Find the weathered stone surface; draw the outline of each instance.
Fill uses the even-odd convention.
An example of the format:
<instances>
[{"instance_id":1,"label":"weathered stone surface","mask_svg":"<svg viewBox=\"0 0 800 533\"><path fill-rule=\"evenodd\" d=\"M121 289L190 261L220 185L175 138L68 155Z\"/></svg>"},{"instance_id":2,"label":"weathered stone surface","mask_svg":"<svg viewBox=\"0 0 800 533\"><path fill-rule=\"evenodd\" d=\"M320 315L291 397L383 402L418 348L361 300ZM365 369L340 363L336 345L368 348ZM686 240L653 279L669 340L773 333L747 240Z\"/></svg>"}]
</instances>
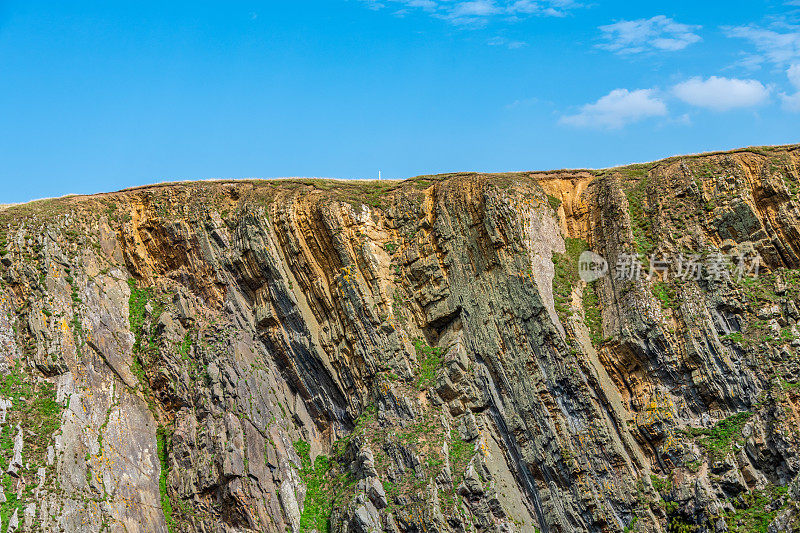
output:
<instances>
[{"instance_id":1,"label":"weathered stone surface","mask_svg":"<svg viewBox=\"0 0 800 533\"><path fill-rule=\"evenodd\" d=\"M0 269L0 440L7 479L2 496L7 531L134 532L412 532L735 531L769 523L768 531L791 531L798 524L800 322L800 153L796 146L667 160L611 170L490 175L458 174L376 183L301 180L182 183L0 208L3 251ZM644 273L664 255L761 254L759 277L656 276L614 277L616 269L633 252L649 257ZM586 249L605 257L611 274L588 285L578 277L577 255Z\"/></svg>"}]
</instances>

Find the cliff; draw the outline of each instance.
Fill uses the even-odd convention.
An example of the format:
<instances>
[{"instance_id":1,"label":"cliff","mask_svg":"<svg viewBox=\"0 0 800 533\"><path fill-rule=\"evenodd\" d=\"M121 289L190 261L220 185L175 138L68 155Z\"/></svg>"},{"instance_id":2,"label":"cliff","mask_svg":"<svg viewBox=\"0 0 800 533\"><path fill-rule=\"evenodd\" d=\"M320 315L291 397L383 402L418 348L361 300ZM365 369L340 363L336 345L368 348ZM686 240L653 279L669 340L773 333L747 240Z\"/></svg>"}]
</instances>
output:
<instances>
[{"instance_id":1,"label":"cliff","mask_svg":"<svg viewBox=\"0 0 800 533\"><path fill-rule=\"evenodd\" d=\"M126 532L354 532L797 531L800 518L800 325L800 145L698 155L605 170L423 176L395 183L289 179L173 183L89 196L74 196L0 208L0 528L5 531ZM607 271L585 270L587 256Z\"/></svg>"}]
</instances>

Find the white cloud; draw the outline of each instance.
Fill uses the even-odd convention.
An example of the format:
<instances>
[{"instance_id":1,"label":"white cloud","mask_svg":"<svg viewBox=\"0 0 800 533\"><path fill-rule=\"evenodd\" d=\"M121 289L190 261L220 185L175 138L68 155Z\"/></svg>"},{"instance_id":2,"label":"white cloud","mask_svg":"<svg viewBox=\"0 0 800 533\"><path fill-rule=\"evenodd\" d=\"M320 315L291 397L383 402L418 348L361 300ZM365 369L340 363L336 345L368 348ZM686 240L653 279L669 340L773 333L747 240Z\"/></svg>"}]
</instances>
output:
<instances>
[{"instance_id":1,"label":"white cloud","mask_svg":"<svg viewBox=\"0 0 800 533\"><path fill-rule=\"evenodd\" d=\"M747 55L744 61L752 66L767 61L777 66L782 67L800 58L800 29L796 26L789 26L784 24L772 29L764 28L752 25L748 26L724 27L725 33L730 37L741 38L750 42L758 53Z\"/></svg>"},{"instance_id":2,"label":"white cloud","mask_svg":"<svg viewBox=\"0 0 800 533\"><path fill-rule=\"evenodd\" d=\"M481 26L494 19L501 18L510 22L526 16L534 15L545 16L564 16L569 10L581 6L572 0L361 0L369 7L373 9L380 9L391 6L402 7L395 14L405 14L414 9L421 10L456 25L462 25Z\"/></svg>"},{"instance_id":3,"label":"white cloud","mask_svg":"<svg viewBox=\"0 0 800 533\"><path fill-rule=\"evenodd\" d=\"M607 41L597 46L603 49L622 54L631 54L649 51L675 51L683 49L692 44L700 41L701 37L695 33L701 26L678 23L662 14L648 19L626 20L599 27L602 33L602 38Z\"/></svg>"},{"instance_id":4,"label":"white cloud","mask_svg":"<svg viewBox=\"0 0 800 533\"><path fill-rule=\"evenodd\" d=\"M504 37L498 36L492 38L487 41L487 44L491 46L498 46L505 47L509 49L518 49L527 46L527 43L523 41L510 40Z\"/></svg>"},{"instance_id":5,"label":"white cloud","mask_svg":"<svg viewBox=\"0 0 800 533\"><path fill-rule=\"evenodd\" d=\"M501 13L502 9L496 4L494 0L472 0L466 1L454 2L450 8L438 16L456 24L482 25L486 23L491 16Z\"/></svg>"},{"instance_id":6,"label":"white cloud","mask_svg":"<svg viewBox=\"0 0 800 533\"><path fill-rule=\"evenodd\" d=\"M514 16L534 14L557 17L561 17L566 16L569 10L573 8L581 7L581 5L576 3L571 0L555 0L545 1L523 0L516 0L508 3L507 8L507 12Z\"/></svg>"},{"instance_id":7,"label":"white cloud","mask_svg":"<svg viewBox=\"0 0 800 533\"><path fill-rule=\"evenodd\" d=\"M500 9L493 0L470 0L472 1L458 2L452 10L450 14L453 17L484 17L499 13Z\"/></svg>"},{"instance_id":8,"label":"white cloud","mask_svg":"<svg viewBox=\"0 0 800 533\"><path fill-rule=\"evenodd\" d=\"M712 76L705 80L699 77L695 77L674 86L672 91L675 96L687 103L694 106L707 108L717 111L722 111L731 109L756 106L766 101L769 97L770 89L758 81L750 79L745 80L740 79Z\"/></svg>"},{"instance_id":9,"label":"white cloud","mask_svg":"<svg viewBox=\"0 0 800 533\"><path fill-rule=\"evenodd\" d=\"M654 95L654 91L650 89L644 89L629 91L625 89L615 89L595 102L583 105L577 114L564 116L559 120L563 124L579 127L609 129L618 129L624 126L650 117L663 116L667 114L667 108L663 101Z\"/></svg>"},{"instance_id":10,"label":"white cloud","mask_svg":"<svg viewBox=\"0 0 800 533\"><path fill-rule=\"evenodd\" d=\"M511 3L510 7L514 12L524 14L531 14L540 13L542 9L541 5L537 2L530 0L518 0Z\"/></svg>"},{"instance_id":11,"label":"white cloud","mask_svg":"<svg viewBox=\"0 0 800 533\"><path fill-rule=\"evenodd\" d=\"M754 25L731 27L724 28L728 36L748 40L753 46L756 52L745 54L741 64L748 67L757 68L766 63L781 69L786 68L786 74L789 82L795 90L794 94L779 93L784 110L796 112L800 111L800 26L787 24L785 20L780 19L767 28ZM787 5L800 5L800 2L787 2Z\"/></svg>"},{"instance_id":12,"label":"white cloud","mask_svg":"<svg viewBox=\"0 0 800 533\"><path fill-rule=\"evenodd\" d=\"M403 2L410 7L417 7L429 10L435 9L437 6L436 2L432 0L408 0Z\"/></svg>"},{"instance_id":13,"label":"white cloud","mask_svg":"<svg viewBox=\"0 0 800 533\"><path fill-rule=\"evenodd\" d=\"M675 118L669 121L675 124L685 125L687 126L692 124L691 118L689 114L685 113Z\"/></svg>"},{"instance_id":14,"label":"white cloud","mask_svg":"<svg viewBox=\"0 0 800 533\"><path fill-rule=\"evenodd\" d=\"M800 90L800 63L796 63L791 65L787 70L787 76L790 82L796 89Z\"/></svg>"},{"instance_id":15,"label":"white cloud","mask_svg":"<svg viewBox=\"0 0 800 533\"><path fill-rule=\"evenodd\" d=\"M783 108L788 111L795 112L800 112L800 91L793 94L789 94L781 93L781 99L783 104Z\"/></svg>"},{"instance_id":16,"label":"white cloud","mask_svg":"<svg viewBox=\"0 0 800 533\"><path fill-rule=\"evenodd\" d=\"M794 94L781 93L780 96L783 104L783 108L789 111L796 112L800 112L800 62L792 65L787 69L787 77L796 90Z\"/></svg>"},{"instance_id":17,"label":"white cloud","mask_svg":"<svg viewBox=\"0 0 800 533\"><path fill-rule=\"evenodd\" d=\"M540 104L552 104L552 102L543 101L535 97L523 99L518 99L511 103L504 106L504 109L511 110L531 107Z\"/></svg>"}]
</instances>

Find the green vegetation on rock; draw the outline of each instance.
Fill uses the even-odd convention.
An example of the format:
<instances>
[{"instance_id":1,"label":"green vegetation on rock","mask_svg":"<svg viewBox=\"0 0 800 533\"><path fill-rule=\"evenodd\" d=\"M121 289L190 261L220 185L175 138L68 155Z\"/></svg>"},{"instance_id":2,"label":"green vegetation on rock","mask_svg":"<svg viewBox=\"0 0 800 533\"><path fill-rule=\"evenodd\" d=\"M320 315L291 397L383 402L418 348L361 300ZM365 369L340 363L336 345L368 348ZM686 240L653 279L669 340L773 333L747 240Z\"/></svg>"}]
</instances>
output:
<instances>
[{"instance_id":1,"label":"green vegetation on rock","mask_svg":"<svg viewBox=\"0 0 800 533\"><path fill-rule=\"evenodd\" d=\"M448 444L449 448L449 460L451 465L451 469L456 477L453 484L457 485L463 475L466 465L473 454L473 447L463 439L457 430L451 430L450 435L450 440Z\"/></svg>"},{"instance_id":2,"label":"green vegetation on rock","mask_svg":"<svg viewBox=\"0 0 800 533\"><path fill-rule=\"evenodd\" d=\"M632 229L637 250L642 256L648 257L654 247L651 238L651 228L650 219L645 210L646 197L649 181L647 177L643 177L637 181L633 187L627 189L625 192L628 202L628 208Z\"/></svg>"},{"instance_id":3,"label":"green vegetation on rock","mask_svg":"<svg viewBox=\"0 0 800 533\"><path fill-rule=\"evenodd\" d=\"M167 476L169 469L166 452L167 431L163 426L159 426L156 433L157 441L157 453L160 465L159 486L162 508L169 533L174 533L175 529L175 523L172 514L172 507L167 488Z\"/></svg>"},{"instance_id":4,"label":"green vegetation on rock","mask_svg":"<svg viewBox=\"0 0 800 533\"><path fill-rule=\"evenodd\" d=\"M558 211L562 203L562 201L556 197L548 194L547 196L549 205L553 208L554 211Z\"/></svg>"},{"instance_id":5,"label":"green vegetation on rock","mask_svg":"<svg viewBox=\"0 0 800 533\"><path fill-rule=\"evenodd\" d=\"M770 486L762 490L756 490L743 495L741 499L733 502L734 510L725 514L724 518L729 532L734 533L767 533L769 524L773 521L779 511L786 505L787 501L780 502L781 498L785 498L787 487Z\"/></svg>"},{"instance_id":6,"label":"green vegetation on rock","mask_svg":"<svg viewBox=\"0 0 800 533\"><path fill-rule=\"evenodd\" d=\"M40 467L46 467L46 448L53 443L55 433L60 429L63 406L56 401L56 393L54 385L48 381L35 381L17 360L5 375L0 376L0 397L10 400L12 405L7 412L7 418L0 434L0 468L5 473L2 478L2 487L7 500L0 505L0 515L5 533L8 523L8 519L16 509L21 513L26 501L30 502L34 485L26 482L22 498L18 498L14 482L16 478L7 474L17 432L17 427L21 427L24 438L24 464L19 467L19 475L34 477Z\"/></svg>"},{"instance_id":7,"label":"green vegetation on rock","mask_svg":"<svg viewBox=\"0 0 800 533\"><path fill-rule=\"evenodd\" d=\"M417 383L418 389L424 390L436 384L436 375L438 370L442 364L442 350L438 347L432 347L426 344L421 340L417 339L414 344L420 365L420 371Z\"/></svg>"},{"instance_id":8,"label":"green vegetation on rock","mask_svg":"<svg viewBox=\"0 0 800 533\"><path fill-rule=\"evenodd\" d=\"M659 302L663 309L677 309L678 303L675 288L667 282L657 281L652 284L652 292L654 296Z\"/></svg>"},{"instance_id":9,"label":"green vegetation on rock","mask_svg":"<svg viewBox=\"0 0 800 533\"><path fill-rule=\"evenodd\" d=\"M591 340L594 346L599 347L605 340L602 328L602 315L597 290L596 282L588 283L584 288L582 298L582 302L584 310L584 320L589 331Z\"/></svg>"},{"instance_id":10,"label":"green vegetation on rock","mask_svg":"<svg viewBox=\"0 0 800 533\"><path fill-rule=\"evenodd\" d=\"M697 436L701 436L700 443L714 458L721 458L730 451L733 444L743 440L742 431L745 424L753 414L747 411L739 413L720 421L711 428L694 428L690 430L690 434Z\"/></svg>"},{"instance_id":11,"label":"green vegetation on rock","mask_svg":"<svg viewBox=\"0 0 800 533\"><path fill-rule=\"evenodd\" d=\"M22 512L24 500L19 499L16 492L13 487L13 482L14 478L5 472L0 479L0 489L4 492L6 501L0 503L0 522L2 525L2 533L7 532L10 518L16 510L18 514Z\"/></svg>"},{"instance_id":12,"label":"green vegetation on rock","mask_svg":"<svg viewBox=\"0 0 800 533\"><path fill-rule=\"evenodd\" d=\"M330 529L330 519L340 483L331 475L332 463L329 457L319 454L312 463L310 456L310 446L306 441L299 440L294 443L294 447L301 460L300 476L306 486L306 494L300 521L300 532L310 532L315 530L320 533L328 533Z\"/></svg>"},{"instance_id":13,"label":"green vegetation on rock","mask_svg":"<svg viewBox=\"0 0 800 533\"><path fill-rule=\"evenodd\" d=\"M134 333L135 339L134 350L140 349L142 341L142 328L144 324L146 316L146 306L148 302L152 297L152 290L148 288L138 288L135 279L131 278L128 282L130 290L129 305L129 316L130 330Z\"/></svg>"},{"instance_id":14,"label":"green vegetation on rock","mask_svg":"<svg viewBox=\"0 0 800 533\"><path fill-rule=\"evenodd\" d=\"M156 339L152 333L149 337L145 336L144 324L148 318L152 321L157 320L163 310L163 306L153 298L153 290L149 288L138 288L135 279L128 279L130 289L129 306L129 317L130 329L134 335L133 356L130 368L131 372L135 375L147 400L151 411L155 413L155 405L152 390L145 369L146 365L150 364L157 354ZM148 313L148 304L150 304L151 313Z\"/></svg>"},{"instance_id":15,"label":"green vegetation on rock","mask_svg":"<svg viewBox=\"0 0 800 533\"><path fill-rule=\"evenodd\" d=\"M581 239L567 237L565 240L565 254L552 253L552 259L555 269L555 273L553 281L553 291L555 308L562 323L570 316L571 298L572 291L579 281L578 266L578 261L581 253L588 249L587 243Z\"/></svg>"}]
</instances>

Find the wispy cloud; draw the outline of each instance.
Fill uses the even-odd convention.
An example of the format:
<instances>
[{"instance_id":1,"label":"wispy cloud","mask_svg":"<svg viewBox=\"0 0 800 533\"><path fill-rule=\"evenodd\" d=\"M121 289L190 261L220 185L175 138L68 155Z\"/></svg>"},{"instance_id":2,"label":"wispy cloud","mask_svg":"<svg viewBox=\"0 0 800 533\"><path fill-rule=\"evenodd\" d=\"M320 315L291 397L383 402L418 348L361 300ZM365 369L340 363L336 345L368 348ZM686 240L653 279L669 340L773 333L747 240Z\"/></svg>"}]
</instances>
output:
<instances>
[{"instance_id":1,"label":"wispy cloud","mask_svg":"<svg viewBox=\"0 0 800 533\"><path fill-rule=\"evenodd\" d=\"M361 0L372 9L394 8L396 14L405 14L413 10L422 11L455 25L464 25L481 26L492 20L501 18L509 22L528 16L564 16L572 9L581 6L572 0Z\"/></svg>"},{"instance_id":2,"label":"wispy cloud","mask_svg":"<svg viewBox=\"0 0 800 533\"><path fill-rule=\"evenodd\" d=\"M797 63L790 66L787 72L787 76L791 84L800 91L800 63Z\"/></svg>"},{"instance_id":3,"label":"wispy cloud","mask_svg":"<svg viewBox=\"0 0 800 533\"><path fill-rule=\"evenodd\" d=\"M664 102L655 95L655 91L651 89L629 90L623 89L615 89L595 102L583 105L578 113L564 116L559 120L563 124L577 127L607 129L619 129L628 124L634 123L650 117L663 116L667 114L667 108Z\"/></svg>"},{"instance_id":4,"label":"wispy cloud","mask_svg":"<svg viewBox=\"0 0 800 533\"><path fill-rule=\"evenodd\" d=\"M599 48L621 54L633 54L651 51L674 51L681 50L703 39L696 33L702 26L679 23L663 15L659 15L648 19L625 20L599 27L604 42L598 45Z\"/></svg>"},{"instance_id":5,"label":"wispy cloud","mask_svg":"<svg viewBox=\"0 0 800 533\"><path fill-rule=\"evenodd\" d=\"M461 17L484 17L500 13L502 9L492 0L472 0L455 3L450 15L456 18Z\"/></svg>"},{"instance_id":6,"label":"wispy cloud","mask_svg":"<svg viewBox=\"0 0 800 533\"><path fill-rule=\"evenodd\" d=\"M511 40L501 36L497 36L488 40L487 44L491 46L497 46L504 47L510 49L518 49L527 46L527 43L523 41Z\"/></svg>"},{"instance_id":7,"label":"wispy cloud","mask_svg":"<svg viewBox=\"0 0 800 533\"><path fill-rule=\"evenodd\" d=\"M794 112L800 112L800 63L789 66L787 70L787 76L791 85L793 86L796 92L792 94L781 93L780 95L784 109Z\"/></svg>"},{"instance_id":8,"label":"wispy cloud","mask_svg":"<svg viewBox=\"0 0 800 533\"><path fill-rule=\"evenodd\" d=\"M544 101L540 99L535 97L530 97L532 98L518 99L511 103L504 106L504 109L509 110L515 110L519 109L528 108L540 104L546 104L552 106L553 104L552 102Z\"/></svg>"},{"instance_id":9,"label":"wispy cloud","mask_svg":"<svg viewBox=\"0 0 800 533\"><path fill-rule=\"evenodd\" d=\"M779 18L767 26L749 25L722 28L729 37L744 39L752 45L753 50L743 54L743 58L740 64L752 68L758 68L765 64L771 65L778 69L786 69L786 75L795 92L791 93L779 93L784 109L795 112L800 111L800 26L787 23L786 18ZM787 2L786 5L800 5L800 2Z\"/></svg>"},{"instance_id":10,"label":"wispy cloud","mask_svg":"<svg viewBox=\"0 0 800 533\"><path fill-rule=\"evenodd\" d=\"M797 92L793 94L788 94L782 93L781 96L783 107L785 110L793 112L800 112L800 92Z\"/></svg>"},{"instance_id":11,"label":"wispy cloud","mask_svg":"<svg viewBox=\"0 0 800 533\"><path fill-rule=\"evenodd\" d=\"M672 88L673 94L681 100L691 105L718 111L725 111L730 109L752 107L762 104L769 98L770 88L764 86L761 82L751 79L741 79L712 76L705 80L699 77L695 77L678 84Z\"/></svg>"},{"instance_id":12,"label":"wispy cloud","mask_svg":"<svg viewBox=\"0 0 800 533\"><path fill-rule=\"evenodd\" d=\"M764 27L753 25L722 28L729 37L745 39L751 43L756 50L751 53L746 53L745 62L752 65L758 65L767 62L779 67L784 67L800 58L800 27L779 23L769 27Z\"/></svg>"}]
</instances>

